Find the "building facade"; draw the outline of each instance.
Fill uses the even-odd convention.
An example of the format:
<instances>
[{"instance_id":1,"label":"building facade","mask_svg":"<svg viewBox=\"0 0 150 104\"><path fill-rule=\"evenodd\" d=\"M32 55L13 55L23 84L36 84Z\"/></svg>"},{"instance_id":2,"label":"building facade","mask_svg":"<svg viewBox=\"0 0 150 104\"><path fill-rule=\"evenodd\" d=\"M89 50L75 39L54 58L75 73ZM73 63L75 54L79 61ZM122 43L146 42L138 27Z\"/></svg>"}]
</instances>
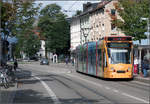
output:
<instances>
[{"instance_id":1,"label":"building facade","mask_svg":"<svg viewBox=\"0 0 150 104\"><path fill-rule=\"evenodd\" d=\"M121 18L116 10L116 6L118 5L118 0L112 0L110 1L104 1L97 3L92 3L88 2L87 4L83 4L83 12L78 16L72 18L71 25L71 49L75 49L75 48L77 45L87 43L85 42L97 41L101 39L105 36L124 36L125 34L114 25L112 21L116 19L121 19ZM78 42L78 44L75 44L75 42ZM77 36L78 38L75 37ZM79 29L76 29L77 28Z\"/></svg>"},{"instance_id":2,"label":"building facade","mask_svg":"<svg viewBox=\"0 0 150 104\"><path fill-rule=\"evenodd\" d=\"M70 35L70 40L71 46L70 44L71 48L70 49L72 53L75 49L77 45L78 46L80 43L81 37L80 31L81 32L80 28L81 30L80 25L80 18L78 17L73 17L70 24L70 33L71 37Z\"/></svg>"},{"instance_id":3,"label":"building facade","mask_svg":"<svg viewBox=\"0 0 150 104\"><path fill-rule=\"evenodd\" d=\"M90 17L90 23L91 27L90 36L91 37L89 41L96 41L104 37L105 36L112 36L117 35L121 36L125 35L124 33L115 26L112 22L113 20L117 19L121 19L121 18L116 10L115 5L117 5L118 1L116 0L112 0L114 1L106 1L100 2L97 6L97 8L92 11L91 10Z\"/></svg>"}]
</instances>

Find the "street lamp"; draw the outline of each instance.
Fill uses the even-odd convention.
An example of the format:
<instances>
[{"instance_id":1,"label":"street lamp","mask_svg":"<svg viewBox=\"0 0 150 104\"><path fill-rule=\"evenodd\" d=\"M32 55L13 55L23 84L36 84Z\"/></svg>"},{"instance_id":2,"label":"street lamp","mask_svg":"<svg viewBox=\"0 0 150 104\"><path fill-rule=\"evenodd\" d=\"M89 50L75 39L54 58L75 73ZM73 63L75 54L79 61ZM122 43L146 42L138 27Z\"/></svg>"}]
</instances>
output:
<instances>
[{"instance_id":1,"label":"street lamp","mask_svg":"<svg viewBox=\"0 0 150 104\"><path fill-rule=\"evenodd\" d=\"M81 28L81 29L83 33L84 39L85 37L85 42L87 42L87 37L89 33L91 28L87 27L88 28Z\"/></svg>"}]
</instances>

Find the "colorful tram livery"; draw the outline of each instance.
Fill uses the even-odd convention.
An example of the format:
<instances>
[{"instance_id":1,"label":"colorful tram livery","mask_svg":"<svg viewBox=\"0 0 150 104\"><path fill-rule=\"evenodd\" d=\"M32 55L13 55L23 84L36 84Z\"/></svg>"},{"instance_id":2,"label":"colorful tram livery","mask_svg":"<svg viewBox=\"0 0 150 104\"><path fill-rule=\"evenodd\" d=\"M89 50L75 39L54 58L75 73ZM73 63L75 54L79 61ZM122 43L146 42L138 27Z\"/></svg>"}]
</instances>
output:
<instances>
[{"instance_id":1,"label":"colorful tram livery","mask_svg":"<svg viewBox=\"0 0 150 104\"><path fill-rule=\"evenodd\" d=\"M75 68L76 66L76 71L99 77L106 78L133 78L132 72L133 66L133 52L132 37L126 36L122 37L112 36L107 36L109 37L104 37L103 39L96 42L88 42L81 46L81 45L76 48L76 63Z\"/></svg>"}]
</instances>

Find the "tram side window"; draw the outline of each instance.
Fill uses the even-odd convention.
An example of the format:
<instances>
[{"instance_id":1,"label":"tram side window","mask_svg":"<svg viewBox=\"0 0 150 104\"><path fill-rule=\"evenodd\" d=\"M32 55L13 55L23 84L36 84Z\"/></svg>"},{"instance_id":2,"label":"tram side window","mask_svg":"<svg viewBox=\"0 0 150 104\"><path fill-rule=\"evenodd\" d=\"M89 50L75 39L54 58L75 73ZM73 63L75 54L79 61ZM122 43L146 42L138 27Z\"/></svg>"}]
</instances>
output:
<instances>
[{"instance_id":1,"label":"tram side window","mask_svg":"<svg viewBox=\"0 0 150 104\"><path fill-rule=\"evenodd\" d=\"M91 62L91 52L92 51L88 50L88 64L92 63Z\"/></svg>"},{"instance_id":2,"label":"tram side window","mask_svg":"<svg viewBox=\"0 0 150 104\"><path fill-rule=\"evenodd\" d=\"M84 56L84 63L86 63L86 49L85 49L83 54Z\"/></svg>"},{"instance_id":3,"label":"tram side window","mask_svg":"<svg viewBox=\"0 0 150 104\"><path fill-rule=\"evenodd\" d=\"M93 62L93 66L95 64L96 66L96 49L94 49L93 52L93 60L92 58Z\"/></svg>"},{"instance_id":4,"label":"tram side window","mask_svg":"<svg viewBox=\"0 0 150 104\"><path fill-rule=\"evenodd\" d=\"M92 66L93 62L92 64L92 58L93 54L91 49L90 51L91 55L90 56L91 60L90 58L91 64Z\"/></svg>"},{"instance_id":5,"label":"tram side window","mask_svg":"<svg viewBox=\"0 0 150 104\"><path fill-rule=\"evenodd\" d=\"M102 56L101 49L98 49L98 64L100 68L102 64L101 60L102 62Z\"/></svg>"},{"instance_id":6,"label":"tram side window","mask_svg":"<svg viewBox=\"0 0 150 104\"><path fill-rule=\"evenodd\" d=\"M81 65L82 61L82 55L80 50L79 58L79 62Z\"/></svg>"}]
</instances>

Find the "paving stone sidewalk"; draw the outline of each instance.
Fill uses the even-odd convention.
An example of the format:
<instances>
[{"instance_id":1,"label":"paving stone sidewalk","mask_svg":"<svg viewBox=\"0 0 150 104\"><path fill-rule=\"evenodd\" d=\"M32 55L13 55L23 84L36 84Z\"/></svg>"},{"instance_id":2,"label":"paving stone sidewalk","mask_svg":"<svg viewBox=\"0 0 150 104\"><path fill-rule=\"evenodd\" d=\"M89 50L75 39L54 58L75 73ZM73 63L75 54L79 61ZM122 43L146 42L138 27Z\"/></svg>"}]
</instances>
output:
<instances>
[{"instance_id":1,"label":"paving stone sidewalk","mask_svg":"<svg viewBox=\"0 0 150 104\"><path fill-rule=\"evenodd\" d=\"M11 83L9 87L9 88L6 89L2 86L0 86L0 104L12 104L13 102L13 100L15 96L17 89L17 80L15 83ZM18 69L15 74L16 76L17 78L18 76L18 75L22 72Z\"/></svg>"},{"instance_id":2,"label":"paving stone sidewalk","mask_svg":"<svg viewBox=\"0 0 150 104\"><path fill-rule=\"evenodd\" d=\"M146 83L150 84L150 70L148 70L148 76L146 77L144 77L139 74L134 74L134 80Z\"/></svg>"}]
</instances>

